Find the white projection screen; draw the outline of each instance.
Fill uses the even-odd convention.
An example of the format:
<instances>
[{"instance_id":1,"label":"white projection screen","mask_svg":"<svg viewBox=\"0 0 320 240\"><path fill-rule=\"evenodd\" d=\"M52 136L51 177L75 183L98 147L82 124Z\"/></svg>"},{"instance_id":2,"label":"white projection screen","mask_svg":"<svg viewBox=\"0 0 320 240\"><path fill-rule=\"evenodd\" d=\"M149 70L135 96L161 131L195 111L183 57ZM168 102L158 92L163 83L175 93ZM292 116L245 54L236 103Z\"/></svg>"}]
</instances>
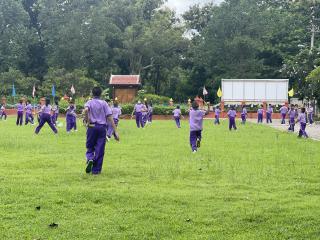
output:
<instances>
[{"instance_id":1,"label":"white projection screen","mask_svg":"<svg viewBox=\"0 0 320 240\"><path fill-rule=\"evenodd\" d=\"M252 103L262 103L264 102L276 104L282 104L288 101L288 95L289 79L222 79L222 93L223 91L222 101L229 103L239 103L243 102Z\"/></svg>"}]
</instances>

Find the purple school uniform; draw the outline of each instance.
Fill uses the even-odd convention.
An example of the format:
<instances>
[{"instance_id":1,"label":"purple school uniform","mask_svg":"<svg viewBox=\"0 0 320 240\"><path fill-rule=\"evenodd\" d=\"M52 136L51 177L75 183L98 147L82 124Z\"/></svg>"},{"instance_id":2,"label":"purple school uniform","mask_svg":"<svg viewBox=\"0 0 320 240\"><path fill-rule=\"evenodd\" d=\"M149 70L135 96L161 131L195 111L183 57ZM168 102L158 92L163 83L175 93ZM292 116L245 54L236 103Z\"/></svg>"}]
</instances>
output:
<instances>
[{"instance_id":1,"label":"purple school uniform","mask_svg":"<svg viewBox=\"0 0 320 240\"><path fill-rule=\"evenodd\" d=\"M136 118L136 124L139 129L141 125L141 128L145 128L144 127L142 116L142 112L144 108L144 105L141 103L137 103L134 108L134 110Z\"/></svg>"},{"instance_id":2,"label":"purple school uniform","mask_svg":"<svg viewBox=\"0 0 320 240\"><path fill-rule=\"evenodd\" d=\"M269 107L267 110L266 115L267 119L267 123L272 123L272 117L273 111L273 107Z\"/></svg>"},{"instance_id":3,"label":"purple school uniform","mask_svg":"<svg viewBox=\"0 0 320 240\"><path fill-rule=\"evenodd\" d=\"M112 111L108 104L104 101L98 98L94 98L85 104L85 108L88 108L88 115L90 124L87 130L86 149L87 147L86 157L88 161L92 160L93 164L92 173L97 174L101 173L104 157L105 152L106 136L107 132L106 128L107 124L107 118L112 115Z\"/></svg>"},{"instance_id":4,"label":"purple school uniform","mask_svg":"<svg viewBox=\"0 0 320 240\"><path fill-rule=\"evenodd\" d=\"M40 110L40 120L39 124L36 129L35 132L37 134L39 134L40 130L41 130L45 123L49 123L48 124L52 130L55 134L58 132L55 126L53 125L51 117L51 109L52 109L51 105L45 106L47 105L43 105Z\"/></svg>"},{"instance_id":5,"label":"purple school uniform","mask_svg":"<svg viewBox=\"0 0 320 240\"><path fill-rule=\"evenodd\" d=\"M22 126L23 122L23 118L24 108L23 104L19 103L16 105L17 113L17 118L16 123L17 127L18 125Z\"/></svg>"},{"instance_id":6,"label":"purple school uniform","mask_svg":"<svg viewBox=\"0 0 320 240\"><path fill-rule=\"evenodd\" d=\"M58 120L59 112L59 107L58 105L54 105L52 108L52 121L55 126L57 121Z\"/></svg>"},{"instance_id":7,"label":"purple school uniform","mask_svg":"<svg viewBox=\"0 0 320 240\"><path fill-rule=\"evenodd\" d=\"M119 122L119 118L122 113L121 108L119 107L113 107L112 110L112 114L115 125L118 126ZM110 139L111 137L114 133L114 129L111 124L110 126L109 124L107 131L107 135Z\"/></svg>"},{"instance_id":8,"label":"purple school uniform","mask_svg":"<svg viewBox=\"0 0 320 240\"><path fill-rule=\"evenodd\" d=\"M235 110L229 110L227 114L229 118L229 129L231 132L232 128L235 130L237 130L236 123L235 118L236 120L236 116L237 114Z\"/></svg>"},{"instance_id":9,"label":"purple school uniform","mask_svg":"<svg viewBox=\"0 0 320 240\"><path fill-rule=\"evenodd\" d=\"M0 111L0 119L1 121L3 117L5 121L7 118L7 116L5 106L2 105Z\"/></svg>"},{"instance_id":10,"label":"purple school uniform","mask_svg":"<svg viewBox=\"0 0 320 240\"><path fill-rule=\"evenodd\" d=\"M218 108L216 108L215 111L215 119L214 123L215 125L219 125L220 123L220 118L221 110Z\"/></svg>"},{"instance_id":11,"label":"purple school uniform","mask_svg":"<svg viewBox=\"0 0 320 240\"><path fill-rule=\"evenodd\" d=\"M289 109L285 106L283 106L280 108L280 112L282 116L282 119L281 124L285 124L285 120L288 110Z\"/></svg>"},{"instance_id":12,"label":"purple school uniform","mask_svg":"<svg viewBox=\"0 0 320 240\"><path fill-rule=\"evenodd\" d=\"M76 107L74 105L70 105L67 109L66 116L66 131L69 133L73 128L76 132L77 129L76 118Z\"/></svg>"},{"instance_id":13,"label":"purple school uniform","mask_svg":"<svg viewBox=\"0 0 320 240\"><path fill-rule=\"evenodd\" d=\"M179 109L175 109L173 112L173 116L177 127L180 128L181 128L180 117L181 119L181 110Z\"/></svg>"},{"instance_id":14,"label":"purple school uniform","mask_svg":"<svg viewBox=\"0 0 320 240\"><path fill-rule=\"evenodd\" d=\"M31 106L33 105L29 104L25 107L26 112L25 119L25 125L26 125L30 122L32 125L34 122L34 118L32 112L33 107Z\"/></svg>"},{"instance_id":15,"label":"purple school uniform","mask_svg":"<svg viewBox=\"0 0 320 240\"><path fill-rule=\"evenodd\" d=\"M290 109L288 113L289 117L289 127L288 131L290 131L294 132L295 126L295 119L297 115L297 111L294 109Z\"/></svg>"},{"instance_id":16,"label":"purple school uniform","mask_svg":"<svg viewBox=\"0 0 320 240\"><path fill-rule=\"evenodd\" d=\"M152 122L153 112L153 108L154 107L150 106L148 108L148 120L151 124Z\"/></svg>"},{"instance_id":17,"label":"purple school uniform","mask_svg":"<svg viewBox=\"0 0 320 240\"><path fill-rule=\"evenodd\" d=\"M263 121L263 109L261 108L259 108L257 112L258 118L258 123L262 123Z\"/></svg>"},{"instance_id":18,"label":"purple school uniform","mask_svg":"<svg viewBox=\"0 0 320 240\"><path fill-rule=\"evenodd\" d=\"M147 109L146 105L143 104L142 117L143 125L145 126L147 122L148 118L148 107Z\"/></svg>"},{"instance_id":19,"label":"purple school uniform","mask_svg":"<svg viewBox=\"0 0 320 240\"><path fill-rule=\"evenodd\" d=\"M308 120L310 124L313 124L314 122L313 118L314 112L314 108L313 107L309 107L308 110Z\"/></svg>"},{"instance_id":20,"label":"purple school uniform","mask_svg":"<svg viewBox=\"0 0 320 240\"><path fill-rule=\"evenodd\" d=\"M300 113L298 117L298 121L300 122L300 126L299 137L303 137L303 136L307 138L308 138L308 136L306 132L306 126L307 118L306 113Z\"/></svg>"},{"instance_id":21,"label":"purple school uniform","mask_svg":"<svg viewBox=\"0 0 320 240\"><path fill-rule=\"evenodd\" d=\"M192 150L193 151L197 151L198 145L199 144L200 144L202 138L203 122L203 118L205 115L205 111L191 109L189 113L189 117L190 117L189 121L190 127L190 143Z\"/></svg>"},{"instance_id":22,"label":"purple school uniform","mask_svg":"<svg viewBox=\"0 0 320 240\"><path fill-rule=\"evenodd\" d=\"M246 122L247 114L247 110L248 109L244 108L243 107L241 115L242 123L243 124L247 123Z\"/></svg>"}]
</instances>

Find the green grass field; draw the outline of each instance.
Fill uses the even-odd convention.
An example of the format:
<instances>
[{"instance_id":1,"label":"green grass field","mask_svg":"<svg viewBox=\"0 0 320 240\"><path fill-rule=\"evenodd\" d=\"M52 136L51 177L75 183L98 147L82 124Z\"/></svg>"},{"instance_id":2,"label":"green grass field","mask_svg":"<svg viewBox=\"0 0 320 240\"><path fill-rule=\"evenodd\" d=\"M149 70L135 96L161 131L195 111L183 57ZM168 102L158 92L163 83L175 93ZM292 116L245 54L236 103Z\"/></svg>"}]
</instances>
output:
<instances>
[{"instance_id":1,"label":"green grass field","mask_svg":"<svg viewBox=\"0 0 320 240\"><path fill-rule=\"evenodd\" d=\"M0 220L0 239L153 239L320 239L320 142L299 139L294 135L279 132L270 128L251 124L240 128L238 132L228 132L226 121L220 126L213 126L212 121L206 121L202 146L198 154L192 154L189 146L187 122L183 122L183 129L176 129L173 121L157 121L144 130L136 129L133 121L120 121L121 143L110 142L106 148L106 157L102 176L93 176L84 174L85 162L85 128L80 127L79 132L66 135L64 127L56 137L46 125L38 137L33 134L33 126L16 127L12 118L5 122L0 122ZM58 227L54 228L48 227L52 223L57 223Z\"/></svg>"}]
</instances>

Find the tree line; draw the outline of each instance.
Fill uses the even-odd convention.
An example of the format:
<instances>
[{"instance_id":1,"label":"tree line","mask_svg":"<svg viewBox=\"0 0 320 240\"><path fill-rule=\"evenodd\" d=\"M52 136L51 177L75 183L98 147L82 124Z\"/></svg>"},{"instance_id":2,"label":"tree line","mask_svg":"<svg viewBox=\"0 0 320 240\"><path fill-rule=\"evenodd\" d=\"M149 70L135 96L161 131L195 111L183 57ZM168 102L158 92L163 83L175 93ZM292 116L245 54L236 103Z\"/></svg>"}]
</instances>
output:
<instances>
[{"instance_id":1,"label":"tree line","mask_svg":"<svg viewBox=\"0 0 320 240\"><path fill-rule=\"evenodd\" d=\"M320 5L318 1L270 0L226 0L219 5L210 4L193 6L181 16L165 6L163 0L7 0L0 2L0 95L10 95L13 82L18 93L30 95L34 84L39 95L49 95L54 84L59 95L67 93L73 83L79 95L88 95L90 86L97 84L107 88L107 80L111 74L141 74L143 81L143 87L147 92L174 98L181 101L201 93L204 85L209 90L211 100L217 100L214 94L219 87L221 78L290 78L290 84L296 91L296 95L301 98L319 98L317 68L320 64L319 40L316 34L314 48L310 49L312 27L316 27Z\"/></svg>"}]
</instances>

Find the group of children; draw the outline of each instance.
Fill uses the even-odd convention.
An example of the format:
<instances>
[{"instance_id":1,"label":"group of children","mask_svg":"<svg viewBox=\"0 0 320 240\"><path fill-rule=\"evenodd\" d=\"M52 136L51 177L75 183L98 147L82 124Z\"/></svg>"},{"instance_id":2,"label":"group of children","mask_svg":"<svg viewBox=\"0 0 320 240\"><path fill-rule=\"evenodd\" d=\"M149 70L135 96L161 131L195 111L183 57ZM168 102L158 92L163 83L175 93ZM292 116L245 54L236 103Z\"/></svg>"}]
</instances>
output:
<instances>
[{"instance_id":1,"label":"group of children","mask_svg":"<svg viewBox=\"0 0 320 240\"><path fill-rule=\"evenodd\" d=\"M284 104L280 109L281 117L282 115L281 123L286 125L286 121L287 115L289 118L289 131L294 133L294 128L296 123L300 122L300 129L298 137L303 137L308 138L308 134L306 132L306 128L307 122L313 125L313 117L314 111L312 106L308 107L307 111L305 107L299 108L293 104L289 110ZM193 102L192 106L189 110L190 141L190 145L193 152L196 153L201 144L203 125L203 119L206 113L209 112L209 106L207 111L200 109L197 102ZM258 123L262 123L265 114L267 123L272 123L272 116L274 112L274 107L270 104L265 111L262 106L259 106L257 113ZM229 128L230 132L232 129L237 130L236 122L237 112L235 107L231 106L227 114L229 121ZM181 112L180 106L177 106L175 110L172 112L175 123L178 128L181 128L181 124L180 121L183 116ZM215 126L220 124L220 120L221 110L219 106L214 109L214 116L215 114L214 122ZM246 106L242 106L242 110L240 114L241 118L241 123L246 124L248 113Z\"/></svg>"},{"instance_id":2,"label":"group of children","mask_svg":"<svg viewBox=\"0 0 320 240\"><path fill-rule=\"evenodd\" d=\"M152 103L148 103L146 99L145 100L143 104L141 101L136 102L138 103L136 105L135 103L134 109L132 113L132 119L134 115L135 116L136 124L138 128L144 128L148 123L152 123L153 111L153 107Z\"/></svg>"}]
</instances>

